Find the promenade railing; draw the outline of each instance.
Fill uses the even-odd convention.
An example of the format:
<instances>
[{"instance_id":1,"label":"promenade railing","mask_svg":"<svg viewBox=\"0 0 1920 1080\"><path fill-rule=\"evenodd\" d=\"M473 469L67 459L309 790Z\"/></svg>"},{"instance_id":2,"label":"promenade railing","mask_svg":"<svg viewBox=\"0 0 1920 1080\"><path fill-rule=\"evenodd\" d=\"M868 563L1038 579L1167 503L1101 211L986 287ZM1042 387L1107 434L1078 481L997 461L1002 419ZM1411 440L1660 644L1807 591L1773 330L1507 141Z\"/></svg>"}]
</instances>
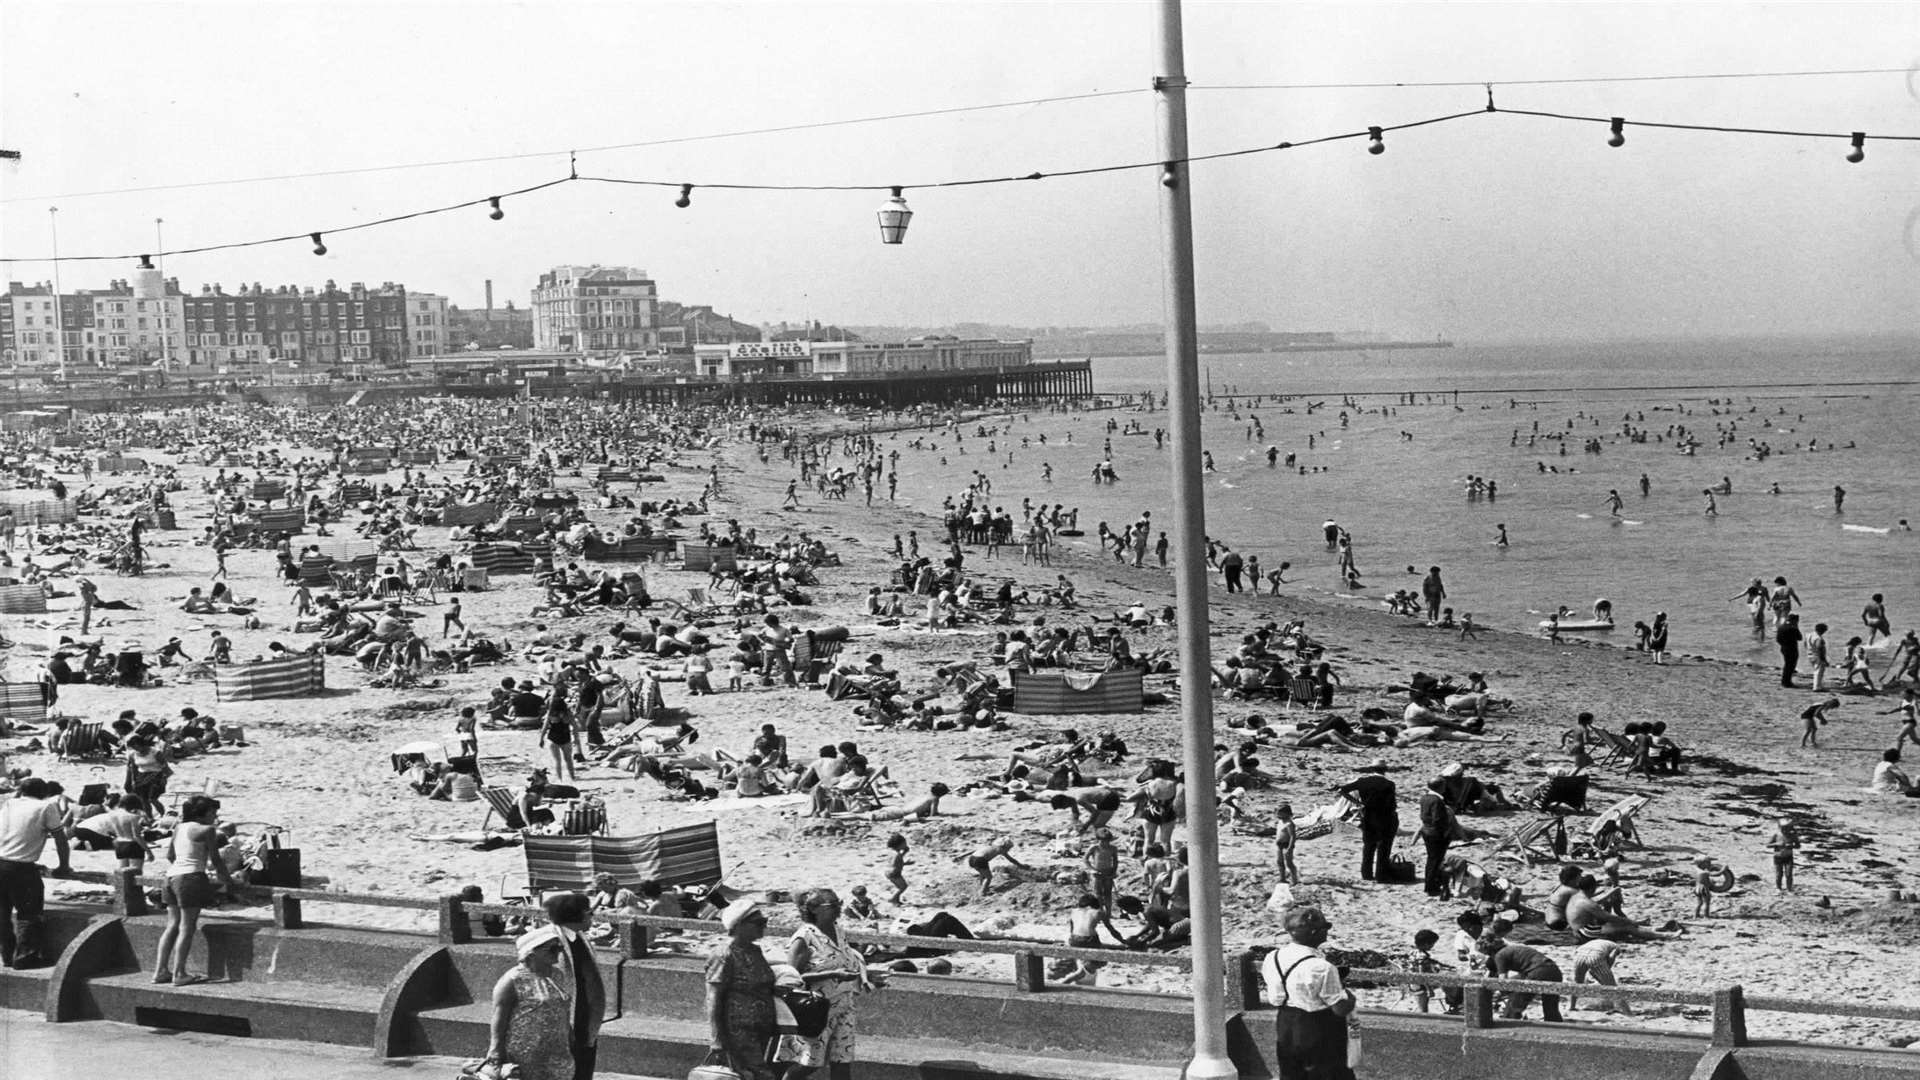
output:
<instances>
[{"instance_id":1,"label":"promenade railing","mask_svg":"<svg viewBox=\"0 0 1920 1080\"><path fill-rule=\"evenodd\" d=\"M1711 1010L1711 1041L1716 1048L1749 1046L1747 1014L1758 1011L1845 1018L1920 1022L1920 1007L1746 993L1740 984L1701 988L1532 981L1390 969L1353 968L1346 973L1349 983L1461 992L1463 1023L1472 1029L1496 1028L1495 995L1518 994L1688 1006ZM1191 972L1191 959L1178 953L1111 949L1090 949L1017 939L933 937L843 928L849 942L894 951L918 950L923 956L959 953L996 954L1012 957L1014 987L1025 993L1047 990L1046 967L1049 960L1091 961L1109 965ZM436 917L438 942L447 946L477 941L474 923L487 918L541 920L544 912L533 904L473 902L452 894L434 899L341 891L251 886L240 887L241 894L268 899L273 925L293 932L312 925L305 917L306 904L405 909ZM622 960L640 959L656 953L661 931L722 935L718 921L600 910L594 917L615 927L617 956ZM1264 1010L1259 967L1266 951L1238 949L1227 951L1225 990L1229 1006L1249 1013ZM111 886L115 911L129 915L149 914L146 888L159 886L165 879L124 871L74 873L71 879Z\"/></svg>"}]
</instances>

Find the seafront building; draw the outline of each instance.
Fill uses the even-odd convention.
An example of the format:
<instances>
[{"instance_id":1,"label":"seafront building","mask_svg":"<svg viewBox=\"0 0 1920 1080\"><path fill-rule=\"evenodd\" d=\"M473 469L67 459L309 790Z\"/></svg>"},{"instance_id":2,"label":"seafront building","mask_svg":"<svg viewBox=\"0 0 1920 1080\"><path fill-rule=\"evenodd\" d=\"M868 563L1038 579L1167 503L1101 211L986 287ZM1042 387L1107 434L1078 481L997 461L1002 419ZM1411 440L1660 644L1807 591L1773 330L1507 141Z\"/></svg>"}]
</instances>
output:
<instances>
[{"instance_id":1,"label":"seafront building","mask_svg":"<svg viewBox=\"0 0 1920 1080\"><path fill-rule=\"evenodd\" d=\"M588 266L562 265L543 273L532 293L534 349L600 356L651 351L659 347L657 286L641 268L595 265Z\"/></svg>"},{"instance_id":2,"label":"seafront building","mask_svg":"<svg viewBox=\"0 0 1920 1080\"><path fill-rule=\"evenodd\" d=\"M898 342L780 340L760 343L737 342L725 345L701 345L694 348L697 373L705 376L734 379L774 376L796 377L865 378L919 374L950 374L970 371L1024 367L1032 363L1032 342L929 336Z\"/></svg>"}]
</instances>

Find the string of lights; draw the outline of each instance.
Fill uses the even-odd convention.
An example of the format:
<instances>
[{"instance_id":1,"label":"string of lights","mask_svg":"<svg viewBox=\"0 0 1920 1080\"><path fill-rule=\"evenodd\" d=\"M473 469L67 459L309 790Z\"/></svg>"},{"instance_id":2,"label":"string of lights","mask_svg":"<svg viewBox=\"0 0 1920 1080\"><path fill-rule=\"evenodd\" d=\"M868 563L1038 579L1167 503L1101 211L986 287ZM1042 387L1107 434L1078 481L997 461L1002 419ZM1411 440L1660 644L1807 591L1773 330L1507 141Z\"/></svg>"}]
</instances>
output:
<instances>
[{"instance_id":1,"label":"string of lights","mask_svg":"<svg viewBox=\"0 0 1920 1080\"><path fill-rule=\"evenodd\" d=\"M901 243L913 212L905 206L904 191L967 187L1068 178L1151 168L1161 170L1163 183L1178 183L1178 166L1283 151L1366 137L1370 154L1384 154L1386 134L1459 121L1471 117L1502 114L1568 122L1608 124L1608 145L1623 147L1627 127L1760 136L1849 140L1845 161L1858 164L1864 160L1867 132L1827 132L1642 120L1495 107L1492 85L1486 85L1488 99L1484 108L1297 140L1197 155L1174 161L1141 161L1017 175L936 180L907 184L824 184L696 183L677 180L581 175L571 166L568 175L511 191L322 230L298 232L258 239L143 253L63 256L59 262L92 262L137 259L142 267L150 267L152 258L185 256L310 239L315 255L327 255L326 236L344 234L485 205L492 220L505 218L502 201L575 182L677 189L676 207L690 208L695 188L738 191L825 192L886 191L891 196L879 211L884 243ZM1920 135L1872 135L1874 142L1920 143ZM0 256L0 264L55 261L47 258Z\"/></svg>"}]
</instances>

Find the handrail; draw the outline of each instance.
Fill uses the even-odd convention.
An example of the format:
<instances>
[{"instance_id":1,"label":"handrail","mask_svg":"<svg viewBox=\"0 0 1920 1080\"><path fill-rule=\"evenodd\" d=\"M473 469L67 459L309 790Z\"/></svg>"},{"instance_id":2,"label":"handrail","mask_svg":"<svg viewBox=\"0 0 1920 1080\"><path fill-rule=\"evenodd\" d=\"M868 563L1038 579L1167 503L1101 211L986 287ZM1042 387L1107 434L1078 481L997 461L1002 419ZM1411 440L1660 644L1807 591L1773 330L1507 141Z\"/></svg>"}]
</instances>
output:
<instances>
[{"instance_id":1,"label":"handrail","mask_svg":"<svg viewBox=\"0 0 1920 1080\"><path fill-rule=\"evenodd\" d=\"M1576 996L1712 1007L1715 1045L1746 1045L1745 1013L1755 1011L1920 1022L1920 1007L1747 994L1739 984L1710 989L1537 981L1393 969L1353 968L1346 973L1349 981L1432 988L1459 988L1465 993L1469 1027L1493 1027L1492 999L1495 992L1564 997ZM1069 959L1191 971L1190 956L1123 949L1087 949L1035 941L994 938L965 939L898 934L847 928L846 939L861 944L1015 956L1017 982L1023 991L1043 988L1042 959ZM287 930L302 928L302 902L400 908L439 913L442 942L470 943L473 916L525 917L540 910L526 905L477 903L450 896L436 900L376 894L248 885L238 891L267 897L274 907L274 923ZM621 949L628 958L647 955L651 929L674 929L720 934L716 920L680 918L628 912L599 912L597 917L621 928ZM142 886L159 886L165 879L128 871L75 871L65 879L116 886L115 909L127 914L146 914L147 906ZM1227 965L1229 999L1248 1012L1261 1009L1255 951L1238 950Z\"/></svg>"}]
</instances>

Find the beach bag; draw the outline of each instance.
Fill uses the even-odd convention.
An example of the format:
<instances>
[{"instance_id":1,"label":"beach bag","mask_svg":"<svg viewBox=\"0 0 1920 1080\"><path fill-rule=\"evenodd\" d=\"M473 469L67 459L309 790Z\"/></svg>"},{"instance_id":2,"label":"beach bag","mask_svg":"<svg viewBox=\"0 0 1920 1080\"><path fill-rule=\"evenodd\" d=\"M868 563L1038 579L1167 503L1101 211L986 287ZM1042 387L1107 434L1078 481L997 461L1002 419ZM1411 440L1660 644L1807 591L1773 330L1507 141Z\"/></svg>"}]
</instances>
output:
<instances>
[{"instance_id":1,"label":"beach bag","mask_svg":"<svg viewBox=\"0 0 1920 1080\"><path fill-rule=\"evenodd\" d=\"M710 1050L705 1061L691 1070L688 1075L688 1080L740 1080L739 1074L722 1062L726 1056L723 1050Z\"/></svg>"},{"instance_id":2,"label":"beach bag","mask_svg":"<svg viewBox=\"0 0 1920 1080\"><path fill-rule=\"evenodd\" d=\"M289 888L299 888L302 882L301 849L282 846L282 838L286 830L280 826L267 830L259 855L261 868L255 879L255 883L272 887Z\"/></svg>"},{"instance_id":3,"label":"beach bag","mask_svg":"<svg viewBox=\"0 0 1920 1080\"><path fill-rule=\"evenodd\" d=\"M831 1004L825 995L811 990L796 989L776 992L774 1003L776 1034L795 1035L805 1038L818 1038L826 1028Z\"/></svg>"},{"instance_id":4,"label":"beach bag","mask_svg":"<svg viewBox=\"0 0 1920 1080\"><path fill-rule=\"evenodd\" d=\"M1295 899L1291 886L1283 882L1276 885L1266 904L1267 910L1279 913L1283 913L1295 904Z\"/></svg>"}]
</instances>

